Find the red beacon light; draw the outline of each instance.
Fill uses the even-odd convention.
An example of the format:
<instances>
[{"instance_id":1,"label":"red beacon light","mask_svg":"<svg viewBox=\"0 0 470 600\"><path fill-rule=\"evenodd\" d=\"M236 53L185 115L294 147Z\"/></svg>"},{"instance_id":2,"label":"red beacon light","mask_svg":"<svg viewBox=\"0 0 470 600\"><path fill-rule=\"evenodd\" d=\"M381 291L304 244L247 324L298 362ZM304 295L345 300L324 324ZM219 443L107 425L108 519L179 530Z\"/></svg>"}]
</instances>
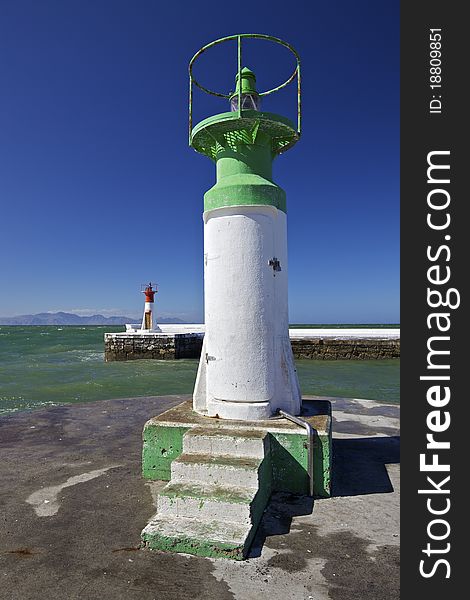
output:
<instances>
[{"instance_id":1,"label":"red beacon light","mask_svg":"<svg viewBox=\"0 0 470 600\"><path fill-rule=\"evenodd\" d=\"M142 284L141 289L142 293L146 294L145 295L145 302L148 302L153 303L154 301L154 296L158 291L157 285L150 282L147 284ZM152 288L155 287L155 289Z\"/></svg>"}]
</instances>

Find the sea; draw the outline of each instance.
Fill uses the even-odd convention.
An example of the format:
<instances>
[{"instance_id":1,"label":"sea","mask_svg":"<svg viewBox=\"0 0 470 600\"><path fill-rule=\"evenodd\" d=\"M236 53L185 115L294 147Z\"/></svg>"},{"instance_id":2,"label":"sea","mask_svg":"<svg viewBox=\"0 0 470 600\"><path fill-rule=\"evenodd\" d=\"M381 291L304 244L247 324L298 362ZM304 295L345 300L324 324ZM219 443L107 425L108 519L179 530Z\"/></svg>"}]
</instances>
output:
<instances>
[{"instance_id":1,"label":"sea","mask_svg":"<svg viewBox=\"0 0 470 600\"><path fill-rule=\"evenodd\" d=\"M116 398L137 398L143 396L179 394L190 394L193 389L198 363L197 359L185 359L172 361L144 360L105 363L104 358L104 332L123 331L123 326L0 326L0 414L62 404L90 402ZM378 400L390 403L399 403L399 370L400 360L338 361L297 360L296 364L302 393L306 395L349 397ZM349 324L342 327L353 327Z\"/></svg>"}]
</instances>

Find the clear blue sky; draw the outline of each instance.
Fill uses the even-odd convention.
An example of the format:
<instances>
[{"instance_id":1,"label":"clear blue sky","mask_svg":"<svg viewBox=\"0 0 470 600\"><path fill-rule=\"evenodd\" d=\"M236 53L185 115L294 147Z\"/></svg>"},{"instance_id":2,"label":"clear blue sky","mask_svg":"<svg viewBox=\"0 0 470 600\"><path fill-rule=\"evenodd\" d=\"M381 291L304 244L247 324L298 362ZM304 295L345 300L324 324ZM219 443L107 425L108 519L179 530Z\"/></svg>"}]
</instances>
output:
<instances>
[{"instance_id":1,"label":"clear blue sky","mask_svg":"<svg viewBox=\"0 0 470 600\"><path fill-rule=\"evenodd\" d=\"M117 0L0 0L0 316L57 310L139 315L142 307L141 282L158 280L157 314L193 321L203 317L203 194L215 181L214 164L187 147L187 63L201 46L221 36L244 32L267 33L289 41L300 53L303 71L303 135L296 147L275 161L274 180L288 192L290 322L399 322L399 2L352 1L258 1L254 2ZM247 48L247 65L257 73L259 86L266 89L287 78L293 63L274 46L271 60L259 42ZM236 48L220 46L212 60L208 53L196 72L202 83L229 92L236 69ZM264 101L264 109L291 115L295 109L295 88ZM227 110L224 102L195 96L197 117Z\"/></svg>"}]
</instances>

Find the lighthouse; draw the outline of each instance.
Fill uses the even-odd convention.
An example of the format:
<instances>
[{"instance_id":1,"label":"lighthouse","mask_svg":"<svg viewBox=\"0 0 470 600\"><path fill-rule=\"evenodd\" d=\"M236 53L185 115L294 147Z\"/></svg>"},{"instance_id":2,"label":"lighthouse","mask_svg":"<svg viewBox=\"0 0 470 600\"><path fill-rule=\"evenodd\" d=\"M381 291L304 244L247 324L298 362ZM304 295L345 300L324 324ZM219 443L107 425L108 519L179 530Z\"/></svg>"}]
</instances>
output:
<instances>
[{"instance_id":1,"label":"lighthouse","mask_svg":"<svg viewBox=\"0 0 470 600\"><path fill-rule=\"evenodd\" d=\"M187 400L147 421L143 434L142 472L145 478L169 482L157 493L157 512L141 533L143 546L154 549L241 560L246 557L272 492L306 493L324 497L330 496L331 460L331 404L325 401L302 402L288 332L287 265L287 214L286 193L273 181L272 164L277 156L292 147L300 137L300 63L296 51L286 42L263 34L239 34L214 41L200 49L190 62L189 143L197 151L213 160L216 166L216 184L204 195L204 257L205 335L192 401ZM297 63L294 73L283 84L264 92L258 90L255 72L242 64L242 40L248 37L278 43L288 48L295 56ZM237 41L238 61L234 92L225 94L207 89L194 80L192 69L195 60L212 46L231 40ZM284 116L260 110L262 98L282 88L297 78L297 126ZM211 95L226 98L229 110L209 117L192 127L192 90L194 84Z\"/></svg>"},{"instance_id":2,"label":"lighthouse","mask_svg":"<svg viewBox=\"0 0 470 600\"><path fill-rule=\"evenodd\" d=\"M142 287L141 292L145 295L145 299L144 310L141 327L141 330L146 331L153 332L157 332L161 331L156 322L153 313L154 297L157 292L157 286L150 282L141 286Z\"/></svg>"},{"instance_id":3,"label":"lighthouse","mask_svg":"<svg viewBox=\"0 0 470 600\"><path fill-rule=\"evenodd\" d=\"M190 115L190 144L196 151L209 157L216 165L216 184L204 194L204 268L205 336L193 397L193 408L197 413L222 419L252 420L269 419L281 409L297 416L301 408L301 396L289 338L288 323L287 205L285 191L273 181L272 167L274 159L294 145L300 136L300 64L293 48L280 40L261 35L253 36L279 42L295 53L298 68L286 83L266 92L258 92L254 70L242 66L241 42L244 35L232 36L238 40L238 71L235 77L235 91L227 95L212 92L194 82L206 92L225 97L231 110L207 118L193 128ZM286 116L260 111L262 97L280 89L295 77L299 78L299 120L297 128Z\"/></svg>"}]
</instances>

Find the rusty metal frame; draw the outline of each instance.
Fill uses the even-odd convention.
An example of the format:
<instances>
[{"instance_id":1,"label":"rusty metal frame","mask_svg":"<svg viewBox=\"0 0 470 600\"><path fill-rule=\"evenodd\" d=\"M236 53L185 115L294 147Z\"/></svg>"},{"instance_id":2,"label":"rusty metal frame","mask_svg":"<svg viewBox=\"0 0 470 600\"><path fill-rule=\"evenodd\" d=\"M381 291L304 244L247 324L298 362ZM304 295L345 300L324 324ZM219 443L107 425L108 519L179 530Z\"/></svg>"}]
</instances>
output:
<instances>
[{"instance_id":1,"label":"rusty metal frame","mask_svg":"<svg viewBox=\"0 0 470 600\"><path fill-rule=\"evenodd\" d=\"M192 58L189 63L189 143L191 146L192 123L193 85L195 85L204 92L210 95L228 99L231 95L213 91L201 85L193 76L193 66L196 60L207 50L221 43L231 40L237 40L238 80L241 81L242 59L242 39L247 38L267 40L281 45L288 49L295 57L297 63L293 73L287 80L278 86L269 90L259 93L259 96L265 96L277 92L292 82L297 76L297 132L300 137L301 131L301 85L300 58L296 50L288 43L278 38L264 34L237 34L218 39L202 47ZM238 96L238 115L240 119L242 115L241 100L241 85L239 85Z\"/></svg>"}]
</instances>

